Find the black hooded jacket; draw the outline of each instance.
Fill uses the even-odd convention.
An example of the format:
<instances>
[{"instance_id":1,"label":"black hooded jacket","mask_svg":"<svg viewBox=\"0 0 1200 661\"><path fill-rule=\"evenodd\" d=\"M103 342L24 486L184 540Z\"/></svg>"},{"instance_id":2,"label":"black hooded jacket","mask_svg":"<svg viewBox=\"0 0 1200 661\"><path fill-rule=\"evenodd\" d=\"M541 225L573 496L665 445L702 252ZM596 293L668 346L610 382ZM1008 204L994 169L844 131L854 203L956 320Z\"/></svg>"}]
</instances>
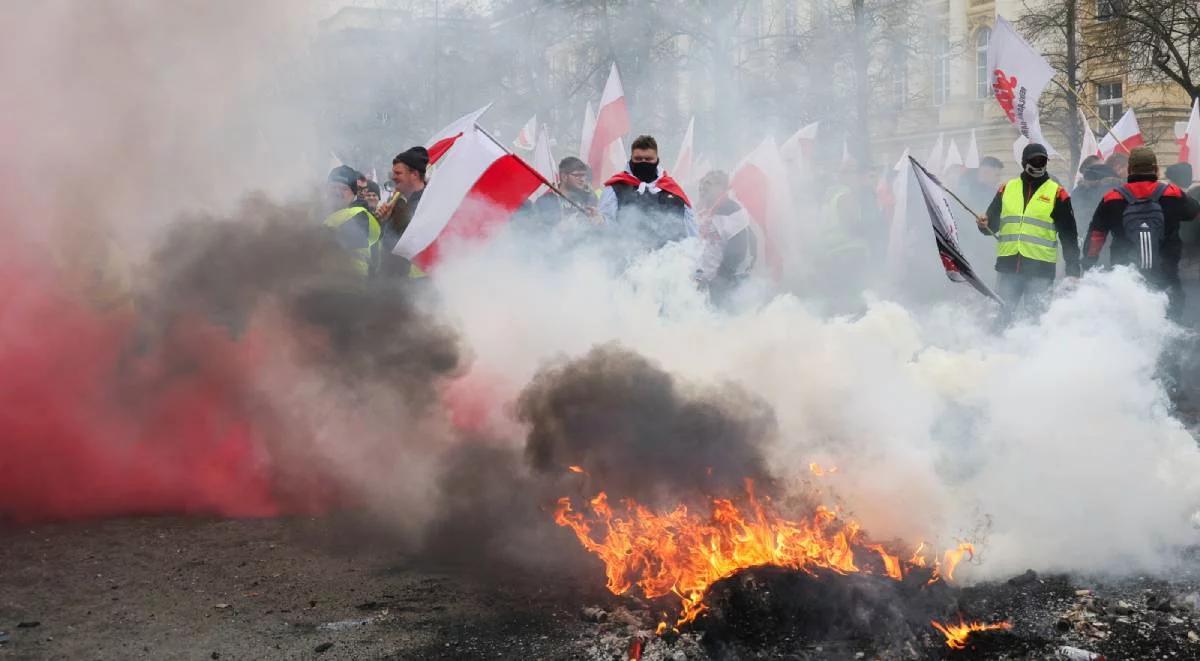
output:
<instances>
[{"instance_id":1,"label":"black hooded jacket","mask_svg":"<svg viewBox=\"0 0 1200 661\"><path fill-rule=\"evenodd\" d=\"M1080 275L1080 252L1077 226L1070 197L1065 188L1060 185L1051 215L1057 233L1061 254L1065 264L1067 277L1076 277ZM1055 278L1057 264L1027 258L1018 254L1010 256L998 256L995 267L996 272L1021 273L1037 277ZM1001 216L1003 193L1011 181L1002 185L987 209L988 227L993 234L998 233L1001 226ZM1025 204L1027 204L1039 187L1049 179L1048 175L1035 178L1022 171L1019 179L1023 187Z\"/></svg>"}]
</instances>

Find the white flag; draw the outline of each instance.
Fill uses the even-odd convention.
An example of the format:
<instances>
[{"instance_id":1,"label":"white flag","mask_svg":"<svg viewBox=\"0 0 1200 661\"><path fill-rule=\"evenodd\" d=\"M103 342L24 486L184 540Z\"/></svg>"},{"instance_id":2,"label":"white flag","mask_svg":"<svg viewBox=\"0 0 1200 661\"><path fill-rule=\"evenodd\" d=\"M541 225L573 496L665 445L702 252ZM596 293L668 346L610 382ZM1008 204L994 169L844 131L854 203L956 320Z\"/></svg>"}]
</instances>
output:
<instances>
[{"instance_id":1,"label":"white flag","mask_svg":"<svg viewBox=\"0 0 1200 661\"><path fill-rule=\"evenodd\" d=\"M956 143L953 139L951 139L949 145L943 165L944 172L953 166L964 166L964 161Z\"/></svg>"},{"instance_id":2,"label":"white flag","mask_svg":"<svg viewBox=\"0 0 1200 661\"><path fill-rule=\"evenodd\" d=\"M538 125L536 113L519 131L514 141L514 146L519 149L528 151L534 148L537 139Z\"/></svg>"},{"instance_id":3,"label":"white flag","mask_svg":"<svg viewBox=\"0 0 1200 661\"><path fill-rule=\"evenodd\" d=\"M958 242L957 225L953 209L946 191L940 182L914 159L909 157L913 174L919 185L933 228L939 256L947 276L951 281L968 283L980 293L1003 305L1004 301L982 281L962 253Z\"/></svg>"},{"instance_id":4,"label":"white flag","mask_svg":"<svg viewBox=\"0 0 1200 661\"><path fill-rule=\"evenodd\" d=\"M969 169L978 169L980 166L980 159L975 129L972 129L970 142L968 148L967 153L964 159L964 166Z\"/></svg>"},{"instance_id":5,"label":"white flag","mask_svg":"<svg viewBox=\"0 0 1200 661\"><path fill-rule=\"evenodd\" d=\"M1180 146L1179 162L1191 163L1193 170L1193 178L1200 178L1200 98L1193 102L1190 115L1184 133L1179 142Z\"/></svg>"},{"instance_id":6,"label":"white flag","mask_svg":"<svg viewBox=\"0 0 1200 661\"><path fill-rule=\"evenodd\" d=\"M926 161L927 167L931 172L941 173L944 166L944 137L942 133L939 133L935 142Z\"/></svg>"},{"instance_id":7,"label":"white flag","mask_svg":"<svg viewBox=\"0 0 1200 661\"><path fill-rule=\"evenodd\" d=\"M997 16L987 52L987 69L991 76L993 93L1009 121L1015 125L1023 136L1046 147L1048 154L1053 156L1058 154L1045 139L1040 126L1038 101L1045 87L1053 78L1054 70L1038 52L1024 40L1006 20Z\"/></svg>"},{"instance_id":8,"label":"white flag","mask_svg":"<svg viewBox=\"0 0 1200 661\"><path fill-rule=\"evenodd\" d=\"M592 136L595 129L596 119L590 100L586 104L583 122L579 152L579 157L586 160L590 147Z\"/></svg>"},{"instance_id":9,"label":"white flag","mask_svg":"<svg viewBox=\"0 0 1200 661\"><path fill-rule=\"evenodd\" d=\"M550 146L550 139L544 125L539 128L533 150L531 164L535 170L548 180L556 182L557 176L557 171ZM542 185L531 195L531 199L536 198L550 190L547 186Z\"/></svg>"},{"instance_id":10,"label":"white flag","mask_svg":"<svg viewBox=\"0 0 1200 661\"><path fill-rule=\"evenodd\" d=\"M894 202L893 217L890 222L886 257L889 272L896 272L900 265L901 252L904 245L904 238L907 231L907 195L911 166L909 160L909 149L905 148L893 170L897 176L892 184L892 193Z\"/></svg>"}]
</instances>

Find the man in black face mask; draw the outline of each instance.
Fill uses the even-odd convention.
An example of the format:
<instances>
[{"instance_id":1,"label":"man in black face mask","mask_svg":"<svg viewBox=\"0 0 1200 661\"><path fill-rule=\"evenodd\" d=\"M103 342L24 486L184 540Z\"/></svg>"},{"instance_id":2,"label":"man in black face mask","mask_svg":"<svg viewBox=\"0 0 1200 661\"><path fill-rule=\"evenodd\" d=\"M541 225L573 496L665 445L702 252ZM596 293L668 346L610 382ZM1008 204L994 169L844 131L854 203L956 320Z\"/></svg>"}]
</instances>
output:
<instances>
[{"instance_id":1,"label":"man in black face mask","mask_svg":"<svg viewBox=\"0 0 1200 661\"><path fill-rule=\"evenodd\" d=\"M634 140L631 146L631 158L625 171L611 177L605 184L599 207L606 223L619 231L628 233L650 250L658 249L667 243L698 234L690 202L680 186L666 173L660 169L657 144L653 136L643 135Z\"/></svg>"},{"instance_id":2,"label":"man in black face mask","mask_svg":"<svg viewBox=\"0 0 1200 661\"><path fill-rule=\"evenodd\" d=\"M1022 156L1023 170L1019 178L1008 181L995 196L985 216L979 216L977 223L980 233L994 233L999 240L997 246L997 292L1006 303L999 320L1000 325L1007 325L1016 309L1022 307L1035 314L1048 295L1055 277L1060 242L1068 279L1080 276L1080 255L1077 229L1070 198L1065 188L1050 178L1047 172L1048 155L1044 146L1032 142L1025 147Z\"/></svg>"}]
</instances>

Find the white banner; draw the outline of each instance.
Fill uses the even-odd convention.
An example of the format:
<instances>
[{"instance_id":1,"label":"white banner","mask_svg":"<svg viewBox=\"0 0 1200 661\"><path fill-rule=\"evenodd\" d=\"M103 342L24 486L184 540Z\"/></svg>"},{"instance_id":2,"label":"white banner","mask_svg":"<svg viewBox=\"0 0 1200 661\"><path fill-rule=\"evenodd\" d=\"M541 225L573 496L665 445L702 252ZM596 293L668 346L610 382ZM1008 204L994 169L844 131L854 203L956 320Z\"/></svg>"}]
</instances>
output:
<instances>
[{"instance_id":1,"label":"white banner","mask_svg":"<svg viewBox=\"0 0 1200 661\"><path fill-rule=\"evenodd\" d=\"M1040 127L1038 101L1044 89L1054 76L1054 71L1042 56L1021 37L1005 19L997 16L987 52L987 68L991 72L993 94L1008 118L1029 141L1042 144L1052 156L1058 154L1044 137Z\"/></svg>"}]
</instances>

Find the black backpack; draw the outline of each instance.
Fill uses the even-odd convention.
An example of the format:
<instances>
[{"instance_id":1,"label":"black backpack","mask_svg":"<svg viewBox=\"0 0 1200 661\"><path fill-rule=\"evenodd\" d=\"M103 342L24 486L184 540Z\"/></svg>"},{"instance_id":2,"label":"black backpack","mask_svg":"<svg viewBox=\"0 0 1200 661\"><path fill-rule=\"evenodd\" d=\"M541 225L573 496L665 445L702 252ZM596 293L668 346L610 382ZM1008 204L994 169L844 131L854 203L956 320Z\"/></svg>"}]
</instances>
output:
<instances>
[{"instance_id":1,"label":"black backpack","mask_svg":"<svg viewBox=\"0 0 1200 661\"><path fill-rule=\"evenodd\" d=\"M1166 184L1159 182L1148 198L1138 198L1125 186L1120 186L1116 189L1128 203L1121 217L1124 235L1137 255L1135 262L1139 269L1146 271L1154 269L1161 243L1165 233L1165 218L1159 200L1167 188Z\"/></svg>"}]
</instances>

